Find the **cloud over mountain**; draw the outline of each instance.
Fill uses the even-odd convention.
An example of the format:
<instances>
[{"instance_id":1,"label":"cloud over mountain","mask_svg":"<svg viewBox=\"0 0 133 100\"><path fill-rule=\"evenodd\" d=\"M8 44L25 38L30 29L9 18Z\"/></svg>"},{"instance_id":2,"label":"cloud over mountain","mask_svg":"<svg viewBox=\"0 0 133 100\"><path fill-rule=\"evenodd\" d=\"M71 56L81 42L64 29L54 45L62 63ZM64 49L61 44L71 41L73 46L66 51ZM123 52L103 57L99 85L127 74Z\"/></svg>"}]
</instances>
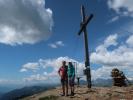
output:
<instances>
[{"instance_id":1,"label":"cloud over mountain","mask_svg":"<svg viewBox=\"0 0 133 100\"><path fill-rule=\"evenodd\" d=\"M0 43L11 45L16 45L29 44L33 44L46 39L51 35L51 32L53 24L52 14L52 10L48 8L46 10L45 5L45 0L0 0Z\"/></svg>"},{"instance_id":2,"label":"cloud over mountain","mask_svg":"<svg viewBox=\"0 0 133 100\"><path fill-rule=\"evenodd\" d=\"M129 78L133 78L132 76L133 74L132 75L133 69L133 47L131 46L132 44L132 40L131 40L133 35L131 35L125 40L121 40L123 43L116 41L118 40L118 36L117 34L113 34L113 35L108 36L103 43L96 47L96 51L91 53L91 61L92 63L101 65L101 67L96 70L95 70L92 72L98 75L95 78L101 77L106 78L110 77L110 73L113 68L117 68L125 72L126 74ZM109 45L107 46L105 45L107 40L111 40L111 41L107 43ZM112 44L111 42L112 41Z\"/></svg>"},{"instance_id":3,"label":"cloud over mountain","mask_svg":"<svg viewBox=\"0 0 133 100\"><path fill-rule=\"evenodd\" d=\"M108 0L108 4L109 8L113 10L118 14L121 16L129 16L133 17L133 5L132 7L133 3L133 0Z\"/></svg>"},{"instance_id":4,"label":"cloud over mountain","mask_svg":"<svg viewBox=\"0 0 133 100\"><path fill-rule=\"evenodd\" d=\"M50 80L57 79L58 77L58 70L61 65L62 65L62 61L66 61L67 63L71 61L72 62L76 62L78 66L76 73L77 71L77 75L83 75L84 64L81 62L79 62L75 60L68 57L57 57L59 58L51 59L41 59L36 62L28 63L24 64L21 69L20 72L26 72L24 73L31 71L33 71L34 74L28 77L24 78L24 80L29 81L34 81L36 80L41 81L45 79L48 80L48 79ZM47 68L51 68L52 69L51 72L48 72ZM44 71L42 72L44 73L39 73L39 69ZM37 73L34 73L35 72ZM56 81L57 83L57 80Z\"/></svg>"}]
</instances>

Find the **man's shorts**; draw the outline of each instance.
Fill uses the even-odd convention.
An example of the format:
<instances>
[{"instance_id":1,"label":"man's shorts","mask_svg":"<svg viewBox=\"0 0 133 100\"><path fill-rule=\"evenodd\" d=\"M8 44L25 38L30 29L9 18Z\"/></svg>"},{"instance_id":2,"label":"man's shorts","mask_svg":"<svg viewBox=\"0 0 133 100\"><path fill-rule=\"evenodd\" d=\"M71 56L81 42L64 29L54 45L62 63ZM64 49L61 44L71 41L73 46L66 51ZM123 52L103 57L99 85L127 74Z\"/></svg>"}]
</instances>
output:
<instances>
[{"instance_id":1,"label":"man's shorts","mask_svg":"<svg viewBox=\"0 0 133 100\"><path fill-rule=\"evenodd\" d=\"M74 83L75 78L73 77L69 77L69 84L70 86L74 86L75 82Z\"/></svg>"},{"instance_id":2,"label":"man's shorts","mask_svg":"<svg viewBox=\"0 0 133 100\"><path fill-rule=\"evenodd\" d=\"M61 79L61 82L62 86L67 85L68 85L68 79Z\"/></svg>"}]
</instances>

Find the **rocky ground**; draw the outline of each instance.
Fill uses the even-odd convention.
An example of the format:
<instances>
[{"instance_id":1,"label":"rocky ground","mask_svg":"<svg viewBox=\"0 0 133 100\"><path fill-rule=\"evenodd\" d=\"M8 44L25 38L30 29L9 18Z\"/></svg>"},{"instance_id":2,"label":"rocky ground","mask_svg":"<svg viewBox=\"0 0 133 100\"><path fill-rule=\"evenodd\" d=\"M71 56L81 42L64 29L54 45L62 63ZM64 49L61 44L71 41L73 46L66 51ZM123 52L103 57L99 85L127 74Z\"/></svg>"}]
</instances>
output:
<instances>
[{"instance_id":1,"label":"rocky ground","mask_svg":"<svg viewBox=\"0 0 133 100\"><path fill-rule=\"evenodd\" d=\"M75 96L67 96L69 97L63 96L63 97L59 95L61 91L61 88L59 87L55 88L57 89L48 90L48 91L37 94L34 95L23 99L24 100L133 100L133 86L127 87L93 87L90 89L88 89L84 86L83 86L76 88L75 93L76 93Z\"/></svg>"}]
</instances>

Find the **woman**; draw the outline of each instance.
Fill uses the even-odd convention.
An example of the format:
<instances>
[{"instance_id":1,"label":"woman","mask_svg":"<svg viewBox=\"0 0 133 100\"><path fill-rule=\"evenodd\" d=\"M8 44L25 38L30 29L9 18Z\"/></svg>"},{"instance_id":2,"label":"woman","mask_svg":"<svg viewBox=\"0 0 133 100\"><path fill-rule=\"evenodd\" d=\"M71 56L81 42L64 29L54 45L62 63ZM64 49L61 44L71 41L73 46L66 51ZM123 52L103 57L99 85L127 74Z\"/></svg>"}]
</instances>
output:
<instances>
[{"instance_id":1,"label":"woman","mask_svg":"<svg viewBox=\"0 0 133 100\"><path fill-rule=\"evenodd\" d=\"M74 87L75 73L75 69L71 61L70 63L69 61L68 66L68 75L69 81L69 85L71 89L71 95L74 96Z\"/></svg>"}]
</instances>

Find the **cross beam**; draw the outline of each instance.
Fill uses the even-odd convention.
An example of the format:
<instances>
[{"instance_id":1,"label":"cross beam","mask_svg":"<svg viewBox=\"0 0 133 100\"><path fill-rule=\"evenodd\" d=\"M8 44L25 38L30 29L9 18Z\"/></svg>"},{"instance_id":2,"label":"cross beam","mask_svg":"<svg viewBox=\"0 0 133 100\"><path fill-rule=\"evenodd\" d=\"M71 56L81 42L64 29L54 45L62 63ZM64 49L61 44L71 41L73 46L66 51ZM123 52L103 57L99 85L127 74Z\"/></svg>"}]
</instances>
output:
<instances>
[{"instance_id":1,"label":"cross beam","mask_svg":"<svg viewBox=\"0 0 133 100\"><path fill-rule=\"evenodd\" d=\"M92 13L89 17L87 16L84 23L81 23L81 27L79 33L78 31L78 35L79 35L83 32L87 25L91 20L93 18L93 14Z\"/></svg>"},{"instance_id":2,"label":"cross beam","mask_svg":"<svg viewBox=\"0 0 133 100\"><path fill-rule=\"evenodd\" d=\"M86 26L87 28L88 23L92 20L93 16L93 15L92 13L89 17L85 15L85 9L83 5L81 7L82 20L80 29L78 33L79 36L83 31L84 35L83 33L84 37L85 51L85 65L86 69L84 71L85 76L86 74L87 84L88 88L91 88L91 79L90 64L89 54L88 45L88 36Z\"/></svg>"}]
</instances>

